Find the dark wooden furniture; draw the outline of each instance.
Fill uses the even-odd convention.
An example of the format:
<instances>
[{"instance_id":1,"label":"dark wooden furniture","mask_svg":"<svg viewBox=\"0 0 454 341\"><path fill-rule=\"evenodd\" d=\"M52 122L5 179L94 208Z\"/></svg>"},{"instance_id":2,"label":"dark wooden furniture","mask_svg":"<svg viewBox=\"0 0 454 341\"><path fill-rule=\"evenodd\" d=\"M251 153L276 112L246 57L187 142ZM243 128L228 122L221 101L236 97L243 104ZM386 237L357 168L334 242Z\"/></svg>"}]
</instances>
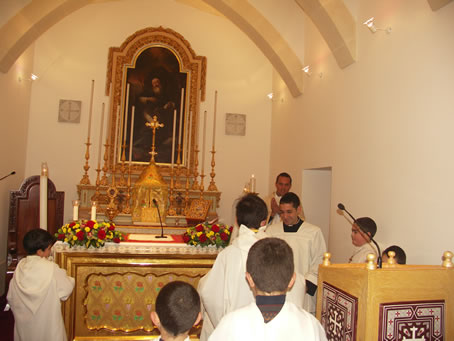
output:
<instances>
[{"instance_id":1,"label":"dark wooden furniture","mask_svg":"<svg viewBox=\"0 0 454 341\"><path fill-rule=\"evenodd\" d=\"M26 255L22 242L24 236L30 229L38 228L40 219L39 215L40 183L40 176L31 176L23 181L18 191L10 191L9 223L8 224L8 252L12 255L13 259L11 266L14 270L16 262ZM53 235L63 224L64 202L64 192L57 192L54 183L48 178L48 208L47 215L48 231Z\"/></svg>"}]
</instances>

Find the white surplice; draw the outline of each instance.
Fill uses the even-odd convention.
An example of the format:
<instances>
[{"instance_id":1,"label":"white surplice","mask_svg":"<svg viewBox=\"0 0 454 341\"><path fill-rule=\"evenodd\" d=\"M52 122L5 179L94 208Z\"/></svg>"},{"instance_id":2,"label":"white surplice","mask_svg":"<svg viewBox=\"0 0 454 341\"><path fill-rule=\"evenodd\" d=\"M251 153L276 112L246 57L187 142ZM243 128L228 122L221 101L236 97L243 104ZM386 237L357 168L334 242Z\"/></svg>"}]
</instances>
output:
<instances>
[{"instance_id":1,"label":"white surplice","mask_svg":"<svg viewBox=\"0 0 454 341\"><path fill-rule=\"evenodd\" d=\"M318 268L323 260L323 255L326 251L326 246L324 238L320 228L304 221L297 232L284 232L283 222L271 225L266 228L266 233L271 236L283 239L290 245L294 253L295 271L304 275L305 279L317 285L318 277ZM303 308L312 313L315 313L316 303L316 296L306 295L305 303Z\"/></svg>"},{"instance_id":2,"label":"white surplice","mask_svg":"<svg viewBox=\"0 0 454 341\"><path fill-rule=\"evenodd\" d=\"M247 306L230 313L223 318L216 329L210 336L209 341L228 341L275 340L291 341L295 340L316 341L327 341L324 329L315 317L309 313L291 303L286 301L281 310L271 321L265 323L262 313L254 302Z\"/></svg>"},{"instance_id":3,"label":"white surplice","mask_svg":"<svg viewBox=\"0 0 454 341\"><path fill-rule=\"evenodd\" d=\"M70 295L74 287L74 278L67 276L66 271L59 268L57 264L47 259L36 255L32 255L25 258L20 261L17 266L9 286L7 297L8 302L11 307L15 319L14 336L14 341L66 341L67 339L61 309L61 300L66 300Z\"/></svg>"},{"instance_id":4,"label":"white surplice","mask_svg":"<svg viewBox=\"0 0 454 341\"><path fill-rule=\"evenodd\" d=\"M366 242L366 243L359 247L355 247L355 250L353 254L349 259L349 263L364 263L368 260L366 258L369 253L373 253L377 258L378 256L378 252L376 246L371 242Z\"/></svg>"},{"instance_id":5,"label":"white surplice","mask_svg":"<svg viewBox=\"0 0 454 341\"><path fill-rule=\"evenodd\" d=\"M271 202L273 198L275 199L278 206L279 206L280 200L282 197L277 195L276 192L273 192L273 193L267 196L264 200L267 206L268 212L267 225L277 224L277 223L281 222L281 219L279 213L275 214L271 220L272 221L269 221L271 216L272 211L271 206Z\"/></svg>"},{"instance_id":6,"label":"white surplice","mask_svg":"<svg viewBox=\"0 0 454 341\"><path fill-rule=\"evenodd\" d=\"M249 229L245 225L240 225L238 237L227 247L219 253L211 270L199 281L198 290L201 297L203 308L203 324L200 341L205 341L215 327L216 328L222 317L228 313L255 301L253 294L249 287L245 277L246 267L246 262L249 249L258 240L269 236L263 231L255 232ZM305 284L305 280L303 276L297 273L297 278L293 287L287 295L289 300L298 306L302 307L304 303Z\"/></svg>"}]
</instances>

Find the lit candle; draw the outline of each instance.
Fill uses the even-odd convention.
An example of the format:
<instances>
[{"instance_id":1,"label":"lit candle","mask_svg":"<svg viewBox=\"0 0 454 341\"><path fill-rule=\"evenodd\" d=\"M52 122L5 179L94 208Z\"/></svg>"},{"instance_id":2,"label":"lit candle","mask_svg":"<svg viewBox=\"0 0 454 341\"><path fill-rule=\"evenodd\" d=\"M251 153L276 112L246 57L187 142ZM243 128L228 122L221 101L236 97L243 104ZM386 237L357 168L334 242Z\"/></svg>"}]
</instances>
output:
<instances>
[{"instance_id":1,"label":"lit candle","mask_svg":"<svg viewBox=\"0 0 454 341\"><path fill-rule=\"evenodd\" d=\"M179 134L178 145L181 146L182 132L183 113L184 97L184 88L182 88L181 91L181 97L180 112L179 129Z\"/></svg>"},{"instance_id":2,"label":"lit candle","mask_svg":"<svg viewBox=\"0 0 454 341\"><path fill-rule=\"evenodd\" d=\"M212 147L212 151L216 150L215 149L215 142L216 124L216 119L217 101L217 89L215 92L214 109L213 127L213 132Z\"/></svg>"},{"instance_id":3,"label":"lit candle","mask_svg":"<svg viewBox=\"0 0 454 341\"><path fill-rule=\"evenodd\" d=\"M204 114L203 132L202 150L202 169L201 173L203 176L204 172L205 156L205 152L206 134L206 124L207 116L207 112L205 109Z\"/></svg>"},{"instance_id":4,"label":"lit candle","mask_svg":"<svg viewBox=\"0 0 454 341\"><path fill-rule=\"evenodd\" d=\"M256 189L256 179L254 174L252 174L250 184L251 182L251 192L254 193L255 193Z\"/></svg>"},{"instance_id":5,"label":"lit candle","mask_svg":"<svg viewBox=\"0 0 454 341\"><path fill-rule=\"evenodd\" d=\"M47 230L47 200L48 194L47 196L48 188L48 167L46 162L43 162L41 167L40 186L40 226L41 229Z\"/></svg>"},{"instance_id":6,"label":"lit candle","mask_svg":"<svg viewBox=\"0 0 454 341\"><path fill-rule=\"evenodd\" d=\"M123 144L127 143L126 142L126 136L128 120L129 101L129 97L130 85L128 82L127 86L126 97L125 108L124 123L123 121L124 126L123 139Z\"/></svg>"},{"instance_id":7,"label":"lit candle","mask_svg":"<svg viewBox=\"0 0 454 341\"><path fill-rule=\"evenodd\" d=\"M73 221L77 221L78 220L78 216L79 204L80 204L79 200L73 200Z\"/></svg>"},{"instance_id":8,"label":"lit candle","mask_svg":"<svg viewBox=\"0 0 454 341\"><path fill-rule=\"evenodd\" d=\"M100 169L101 159L102 144L103 134L104 123L104 119L105 103L102 103L102 110L101 121L100 136L99 141L98 160L98 169Z\"/></svg>"},{"instance_id":9,"label":"lit candle","mask_svg":"<svg viewBox=\"0 0 454 341\"><path fill-rule=\"evenodd\" d=\"M136 107L132 106L131 119L130 136L129 154L129 161L131 164L132 160L132 156L133 138L133 130L134 122L135 108Z\"/></svg>"},{"instance_id":10,"label":"lit candle","mask_svg":"<svg viewBox=\"0 0 454 341\"><path fill-rule=\"evenodd\" d=\"M176 116L177 112L175 108L174 110L173 128L172 143L172 147L171 162L171 166L172 170L174 166L174 161L175 145L176 127Z\"/></svg>"},{"instance_id":11,"label":"lit candle","mask_svg":"<svg viewBox=\"0 0 454 341\"><path fill-rule=\"evenodd\" d=\"M94 80L92 80L91 93L90 102L89 115L88 132L88 141L90 138L91 129L92 113L93 104L94 88Z\"/></svg>"},{"instance_id":12,"label":"lit candle","mask_svg":"<svg viewBox=\"0 0 454 341\"><path fill-rule=\"evenodd\" d=\"M91 212L91 220L94 221L96 220L96 203L97 205L96 201L92 201Z\"/></svg>"}]
</instances>

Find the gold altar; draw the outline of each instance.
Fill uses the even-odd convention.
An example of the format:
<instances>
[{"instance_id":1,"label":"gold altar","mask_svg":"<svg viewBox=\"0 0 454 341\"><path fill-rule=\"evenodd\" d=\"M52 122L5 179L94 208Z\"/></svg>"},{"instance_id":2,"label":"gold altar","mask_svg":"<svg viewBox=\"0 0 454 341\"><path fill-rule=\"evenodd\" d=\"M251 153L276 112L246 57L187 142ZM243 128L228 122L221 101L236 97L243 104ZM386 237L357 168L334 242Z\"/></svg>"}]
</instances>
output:
<instances>
[{"instance_id":1,"label":"gold altar","mask_svg":"<svg viewBox=\"0 0 454 341\"><path fill-rule=\"evenodd\" d=\"M195 248L182 244L132 243L108 244L102 249L69 248L66 244L58 243L54 246L56 263L75 279L76 283L73 294L63 305L63 314L68 340L146 340L160 333L150 320L150 313L154 308L156 297L159 291L167 282L177 280L185 281L196 287L200 278L210 270L219 251L215 248ZM201 329L200 325L193 328L190 334L191 338L197 339Z\"/></svg>"}]
</instances>

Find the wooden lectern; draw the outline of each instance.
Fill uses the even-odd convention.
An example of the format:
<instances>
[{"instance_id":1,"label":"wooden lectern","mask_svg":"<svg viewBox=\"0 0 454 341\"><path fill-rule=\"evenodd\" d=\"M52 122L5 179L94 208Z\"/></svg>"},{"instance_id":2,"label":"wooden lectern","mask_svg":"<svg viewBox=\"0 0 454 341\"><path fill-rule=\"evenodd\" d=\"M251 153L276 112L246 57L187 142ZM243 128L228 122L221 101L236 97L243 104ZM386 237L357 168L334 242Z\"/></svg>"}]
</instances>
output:
<instances>
[{"instance_id":1,"label":"wooden lectern","mask_svg":"<svg viewBox=\"0 0 454 341\"><path fill-rule=\"evenodd\" d=\"M383 269L375 269L374 256L370 255L369 263L359 264L330 264L328 253L319 269L317 301L317 317L325 329L328 340L344 341L371 341L430 340L445 341L454 340L454 271L451 252L445 252L443 266L383 264Z\"/></svg>"}]
</instances>

